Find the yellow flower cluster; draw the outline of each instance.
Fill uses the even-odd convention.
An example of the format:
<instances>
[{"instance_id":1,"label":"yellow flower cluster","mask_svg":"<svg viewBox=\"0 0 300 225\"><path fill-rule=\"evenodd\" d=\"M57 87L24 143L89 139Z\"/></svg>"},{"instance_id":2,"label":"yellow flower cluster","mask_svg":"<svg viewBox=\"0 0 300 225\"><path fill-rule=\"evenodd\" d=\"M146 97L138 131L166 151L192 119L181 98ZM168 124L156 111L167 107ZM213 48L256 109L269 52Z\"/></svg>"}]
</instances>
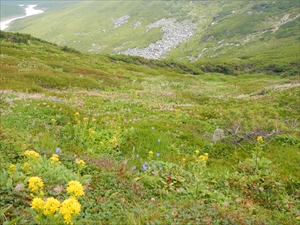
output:
<instances>
[{"instance_id":1,"label":"yellow flower cluster","mask_svg":"<svg viewBox=\"0 0 300 225\"><path fill-rule=\"evenodd\" d=\"M56 120L55 119L51 119L51 121L54 125L56 122Z\"/></svg>"},{"instance_id":2,"label":"yellow flower cluster","mask_svg":"<svg viewBox=\"0 0 300 225\"><path fill-rule=\"evenodd\" d=\"M263 141L263 137L262 136L258 136L256 140L257 140L257 141L262 143Z\"/></svg>"},{"instance_id":3,"label":"yellow flower cluster","mask_svg":"<svg viewBox=\"0 0 300 225\"><path fill-rule=\"evenodd\" d=\"M61 205L60 209L60 213L62 214L65 221L65 223L69 224L73 224L71 220L72 218L73 217L80 213L81 208L81 204L79 203L77 199L73 198L69 198L69 199L64 200Z\"/></svg>"},{"instance_id":4,"label":"yellow flower cluster","mask_svg":"<svg viewBox=\"0 0 300 225\"><path fill-rule=\"evenodd\" d=\"M45 203L44 202L43 211L44 215L51 215L55 213L59 208L60 207L60 203L59 200L56 199L52 197L49 197Z\"/></svg>"},{"instance_id":5,"label":"yellow flower cluster","mask_svg":"<svg viewBox=\"0 0 300 225\"><path fill-rule=\"evenodd\" d=\"M149 151L149 155L153 155L153 151Z\"/></svg>"},{"instance_id":6,"label":"yellow flower cluster","mask_svg":"<svg viewBox=\"0 0 300 225\"><path fill-rule=\"evenodd\" d=\"M88 118L86 116L84 119L83 117L83 121L88 121Z\"/></svg>"},{"instance_id":7,"label":"yellow flower cluster","mask_svg":"<svg viewBox=\"0 0 300 225\"><path fill-rule=\"evenodd\" d=\"M90 129L88 130L91 135L95 134L95 132L92 128L88 128Z\"/></svg>"},{"instance_id":8,"label":"yellow flower cluster","mask_svg":"<svg viewBox=\"0 0 300 225\"><path fill-rule=\"evenodd\" d=\"M117 138L115 136L113 139L109 141L112 145L115 145L117 142Z\"/></svg>"},{"instance_id":9,"label":"yellow flower cluster","mask_svg":"<svg viewBox=\"0 0 300 225\"><path fill-rule=\"evenodd\" d=\"M208 159L208 153L204 153L204 154L199 156L199 159L203 161L207 161Z\"/></svg>"},{"instance_id":10,"label":"yellow flower cluster","mask_svg":"<svg viewBox=\"0 0 300 225\"><path fill-rule=\"evenodd\" d=\"M68 187L66 189L69 194L73 197L82 196L84 195L83 187L81 183L77 181L69 181L68 183Z\"/></svg>"},{"instance_id":11,"label":"yellow flower cluster","mask_svg":"<svg viewBox=\"0 0 300 225\"><path fill-rule=\"evenodd\" d=\"M27 162L25 162L23 166L23 169L26 171L30 166L31 165Z\"/></svg>"},{"instance_id":12,"label":"yellow flower cluster","mask_svg":"<svg viewBox=\"0 0 300 225\"><path fill-rule=\"evenodd\" d=\"M195 150L195 153L198 154L199 154L200 151L199 150Z\"/></svg>"},{"instance_id":13,"label":"yellow flower cluster","mask_svg":"<svg viewBox=\"0 0 300 225\"><path fill-rule=\"evenodd\" d=\"M56 154L53 154L51 158L50 159L51 163L54 164L57 162L60 163L59 158L60 157Z\"/></svg>"},{"instance_id":14,"label":"yellow flower cluster","mask_svg":"<svg viewBox=\"0 0 300 225\"><path fill-rule=\"evenodd\" d=\"M61 214L66 224L73 224L72 219L72 218L80 213L81 209L81 205L75 197L84 195L83 188L83 187L80 182L76 181L71 181L68 183L67 192L72 196L61 203L60 202L60 201L53 197L49 197L46 201L39 197L34 197L31 203L31 208L36 209L34 210L39 211L41 210L45 216L56 214L55 216L58 217L57 213ZM41 179L37 177L34 177L29 180L29 184L33 186L33 187L29 186L30 190L35 190L37 186L41 187L44 185L36 185L41 183Z\"/></svg>"},{"instance_id":15,"label":"yellow flower cluster","mask_svg":"<svg viewBox=\"0 0 300 225\"><path fill-rule=\"evenodd\" d=\"M16 168L14 164L11 164L8 169L9 173L13 174L16 170Z\"/></svg>"},{"instance_id":16,"label":"yellow flower cluster","mask_svg":"<svg viewBox=\"0 0 300 225\"><path fill-rule=\"evenodd\" d=\"M83 167L85 166L85 162L82 160L77 159L76 162L78 166Z\"/></svg>"},{"instance_id":17,"label":"yellow flower cluster","mask_svg":"<svg viewBox=\"0 0 300 225\"><path fill-rule=\"evenodd\" d=\"M41 178L36 176L35 177L31 177L28 182L29 182L29 189L33 191L36 191L43 188L44 184Z\"/></svg>"},{"instance_id":18,"label":"yellow flower cluster","mask_svg":"<svg viewBox=\"0 0 300 225\"><path fill-rule=\"evenodd\" d=\"M26 150L24 154L28 157L34 159L38 159L40 157L39 153L35 152L36 151L27 150L27 152Z\"/></svg>"},{"instance_id":19,"label":"yellow flower cluster","mask_svg":"<svg viewBox=\"0 0 300 225\"><path fill-rule=\"evenodd\" d=\"M77 112L74 114L76 118L78 116L80 115L79 112Z\"/></svg>"},{"instance_id":20,"label":"yellow flower cluster","mask_svg":"<svg viewBox=\"0 0 300 225\"><path fill-rule=\"evenodd\" d=\"M43 209L44 205L44 201L40 198L39 197L35 197L32 202L31 204L31 208L32 208L38 211L39 210Z\"/></svg>"}]
</instances>

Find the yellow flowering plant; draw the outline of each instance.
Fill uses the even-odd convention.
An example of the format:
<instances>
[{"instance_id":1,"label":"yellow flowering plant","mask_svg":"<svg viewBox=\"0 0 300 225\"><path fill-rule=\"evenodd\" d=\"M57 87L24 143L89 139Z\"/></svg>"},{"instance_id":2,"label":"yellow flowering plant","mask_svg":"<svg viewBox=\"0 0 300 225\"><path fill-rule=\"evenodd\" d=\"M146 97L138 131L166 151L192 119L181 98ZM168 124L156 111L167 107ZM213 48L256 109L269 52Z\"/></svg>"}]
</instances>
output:
<instances>
[{"instance_id":1,"label":"yellow flowering plant","mask_svg":"<svg viewBox=\"0 0 300 225\"><path fill-rule=\"evenodd\" d=\"M8 169L8 172L12 175L15 173L16 169L15 165L13 164L11 164Z\"/></svg>"},{"instance_id":2,"label":"yellow flowering plant","mask_svg":"<svg viewBox=\"0 0 300 225\"><path fill-rule=\"evenodd\" d=\"M65 200L61 203L61 206L59 211L62 216L63 216L64 222L64 223L69 224L73 224L74 218L80 213L81 209L81 205L76 198L72 198L72 197Z\"/></svg>"},{"instance_id":3,"label":"yellow flowering plant","mask_svg":"<svg viewBox=\"0 0 300 225\"><path fill-rule=\"evenodd\" d=\"M80 167L84 167L85 166L85 162L82 160L76 159L76 161L75 161L78 166Z\"/></svg>"},{"instance_id":4,"label":"yellow flowering plant","mask_svg":"<svg viewBox=\"0 0 300 225\"><path fill-rule=\"evenodd\" d=\"M65 196L61 195L61 191L57 194L61 198L57 198L50 196L46 198L42 197L48 195L43 192L45 186L46 186L43 180L40 176L33 176L28 179L28 187L31 192L30 196L32 197L31 208L26 211L30 212L37 224L73 224L77 215L79 214L81 209L81 205L76 198L84 195L84 188L80 181L72 179L70 180L65 188L66 192L69 196L65 199L61 199ZM48 171L42 174L47 176L52 180L49 176L54 173L64 170L66 173L66 169L62 164L54 165L55 163L60 162L57 154L53 154L49 160L42 156L37 163L43 164L47 169L47 166L52 167L51 172ZM88 179L88 176L81 177L75 175L77 174L69 170L69 173L73 176L69 176L78 179L82 178L83 180ZM85 161L77 159L76 163L81 168L85 166Z\"/></svg>"},{"instance_id":5,"label":"yellow flowering plant","mask_svg":"<svg viewBox=\"0 0 300 225\"><path fill-rule=\"evenodd\" d=\"M76 217L80 212L81 206L77 198L84 195L84 188L82 183L86 184L91 177L90 175L86 175L82 176L70 169L64 166L60 160L58 154L54 154L49 158L34 151L28 150L24 152L25 160L22 164L18 163L14 164L8 164L4 175L6 187L12 189L22 195L28 195L31 197L30 208L24 209L30 213L37 224L72 224L76 221ZM51 189L47 183L47 181L51 181L52 184L58 184L61 190L55 190L56 196L51 196ZM77 159L76 163L81 170L85 165L85 161ZM29 193L25 190L29 190Z\"/></svg>"},{"instance_id":6,"label":"yellow flowering plant","mask_svg":"<svg viewBox=\"0 0 300 225\"><path fill-rule=\"evenodd\" d=\"M80 213L81 209L81 205L76 197L84 195L83 188L79 181L70 181L66 189L68 194L70 194L70 197L61 202L57 199L53 197L48 197L45 201L39 197L34 197L30 205L33 211L29 211L33 216L35 220L38 224L59 224L62 222L65 224L73 224L76 216Z\"/></svg>"},{"instance_id":7,"label":"yellow flowering plant","mask_svg":"<svg viewBox=\"0 0 300 225\"><path fill-rule=\"evenodd\" d=\"M44 184L41 178L36 176L32 177L31 177L28 182L29 183L28 186L31 191L38 191L43 189L44 185Z\"/></svg>"},{"instance_id":8,"label":"yellow flowering plant","mask_svg":"<svg viewBox=\"0 0 300 225\"><path fill-rule=\"evenodd\" d=\"M52 164L59 163L60 163L59 158L57 154L53 154L50 159L50 160Z\"/></svg>"},{"instance_id":9,"label":"yellow flowering plant","mask_svg":"<svg viewBox=\"0 0 300 225\"><path fill-rule=\"evenodd\" d=\"M43 214L47 216L48 215L52 215L57 212L59 208L61 203L60 202L60 201L52 197L49 197L44 203L43 210Z\"/></svg>"},{"instance_id":10,"label":"yellow flowering plant","mask_svg":"<svg viewBox=\"0 0 300 225\"><path fill-rule=\"evenodd\" d=\"M25 156L26 156L30 159L37 160L39 157L40 159L40 157L39 153L36 152L31 150L27 150L26 152L25 150L25 154L24 152Z\"/></svg>"},{"instance_id":11,"label":"yellow flowering plant","mask_svg":"<svg viewBox=\"0 0 300 225\"><path fill-rule=\"evenodd\" d=\"M68 193L69 194L73 197L83 196L84 194L84 189L82 185L79 181L75 181L73 180L68 182L68 185L66 189Z\"/></svg>"}]
</instances>

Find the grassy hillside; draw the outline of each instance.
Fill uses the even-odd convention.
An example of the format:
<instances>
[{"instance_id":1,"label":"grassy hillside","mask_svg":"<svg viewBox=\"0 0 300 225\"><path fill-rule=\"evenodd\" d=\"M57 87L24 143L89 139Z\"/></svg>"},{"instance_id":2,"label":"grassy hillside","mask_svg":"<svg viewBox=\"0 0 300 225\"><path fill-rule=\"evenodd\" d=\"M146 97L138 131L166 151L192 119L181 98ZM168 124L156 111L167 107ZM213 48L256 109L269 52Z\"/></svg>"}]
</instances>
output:
<instances>
[{"instance_id":1,"label":"grassy hillside","mask_svg":"<svg viewBox=\"0 0 300 225\"><path fill-rule=\"evenodd\" d=\"M200 59L206 59L224 57L232 59L251 56L264 57L265 52L272 54L281 54L276 49L294 45L292 54L299 54L298 48L300 35L299 30L299 0L279 1L223 1L197 1L193 2L185 1L84 1L61 10L52 10L37 16L14 22L7 30L16 32L29 33L35 36L55 43L59 45L66 45L84 52L111 54L117 54L131 48L143 49L160 40L171 41L163 38L167 30L181 25L186 21L197 26L192 31L192 36L171 48L171 52L161 56L182 61L196 61ZM173 20L172 25L161 25L152 29L148 26L164 18ZM116 26L114 22L119 20L123 22Z\"/></svg>"},{"instance_id":2,"label":"grassy hillside","mask_svg":"<svg viewBox=\"0 0 300 225\"><path fill-rule=\"evenodd\" d=\"M237 76L225 75L221 73L203 73L194 65L162 60L158 61L135 57L90 55L81 53L69 47L63 47L26 35L1 32L1 96L0 181L1 185L0 204L1 223L36 224L61 224L72 221L76 224L287 224L295 224L299 221L300 203L299 151L300 143L299 107L300 99L299 75L287 78L262 74L241 74ZM75 210L69 215L67 206Z\"/></svg>"}]
</instances>

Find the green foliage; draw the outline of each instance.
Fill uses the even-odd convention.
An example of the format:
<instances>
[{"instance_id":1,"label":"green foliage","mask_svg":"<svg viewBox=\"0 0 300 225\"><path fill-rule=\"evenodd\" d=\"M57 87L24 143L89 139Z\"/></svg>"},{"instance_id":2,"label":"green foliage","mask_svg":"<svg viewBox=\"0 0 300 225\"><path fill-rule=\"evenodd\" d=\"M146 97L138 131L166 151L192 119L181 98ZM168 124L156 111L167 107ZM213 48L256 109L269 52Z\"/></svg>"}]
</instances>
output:
<instances>
[{"instance_id":1,"label":"green foliage","mask_svg":"<svg viewBox=\"0 0 300 225\"><path fill-rule=\"evenodd\" d=\"M271 51L255 56L250 54L241 59L212 59L196 63L188 63L169 60L151 60L120 55L111 56L78 54L72 51L63 51L60 47L26 36L27 43L18 43L10 41L9 37L23 37L22 35L3 32L1 40L1 89L0 176L0 208L8 210L3 213L3 223L18 220L20 224L40 223L48 218L30 207L32 202L31 193L25 184L32 175L40 175L45 183L44 194L48 197L53 196L61 202L68 196L64 188L70 179L79 180L85 185L85 195L80 197L81 213L76 219L77 224L119 223L138 224L162 223L175 224L201 224L206 223L219 224L281 224L298 223L300 175L296 169L299 164L299 76L288 77L291 65L296 71L298 64L293 63L287 64ZM27 167L28 160L24 154L26 149L38 151L42 156L36 160L30 161L31 167ZM213 142L212 137L217 127L224 130L224 138L218 142ZM53 163L48 159L57 151L60 163ZM294 54L291 47L285 50L279 48L283 55ZM81 158L86 162L84 167L78 166ZM263 143L257 142L257 136L262 136ZM262 69L260 73L255 73L256 69ZM275 65L269 70L267 65ZM15 170L9 166L15 164ZM22 182L25 188L20 190ZM284 71L276 72L281 67ZM208 70L217 72L202 72Z\"/></svg>"}]
</instances>

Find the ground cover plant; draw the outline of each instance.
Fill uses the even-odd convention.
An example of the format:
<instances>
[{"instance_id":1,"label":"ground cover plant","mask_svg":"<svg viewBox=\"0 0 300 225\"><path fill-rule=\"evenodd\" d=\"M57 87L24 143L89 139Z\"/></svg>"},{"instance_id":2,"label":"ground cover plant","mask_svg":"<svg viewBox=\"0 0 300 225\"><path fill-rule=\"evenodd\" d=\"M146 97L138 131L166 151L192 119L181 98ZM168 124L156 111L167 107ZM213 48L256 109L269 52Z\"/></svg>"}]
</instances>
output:
<instances>
[{"instance_id":1,"label":"ground cover plant","mask_svg":"<svg viewBox=\"0 0 300 225\"><path fill-rule=\"evenodd\" d=\"M299 173L300 151L299 109L300 101L299 75L285 75L285 70L276 74L255 73L249 74L245 70L236 75L202 71L200 66L168 61L153 61L135 57L112 57L82 54L67 47L62 48L50 43L25 35L1 32L1 78L0 199L0 221L4 224L148 224L297 224L300 219L300 177Z\"/></svg>"}]
</instances>

